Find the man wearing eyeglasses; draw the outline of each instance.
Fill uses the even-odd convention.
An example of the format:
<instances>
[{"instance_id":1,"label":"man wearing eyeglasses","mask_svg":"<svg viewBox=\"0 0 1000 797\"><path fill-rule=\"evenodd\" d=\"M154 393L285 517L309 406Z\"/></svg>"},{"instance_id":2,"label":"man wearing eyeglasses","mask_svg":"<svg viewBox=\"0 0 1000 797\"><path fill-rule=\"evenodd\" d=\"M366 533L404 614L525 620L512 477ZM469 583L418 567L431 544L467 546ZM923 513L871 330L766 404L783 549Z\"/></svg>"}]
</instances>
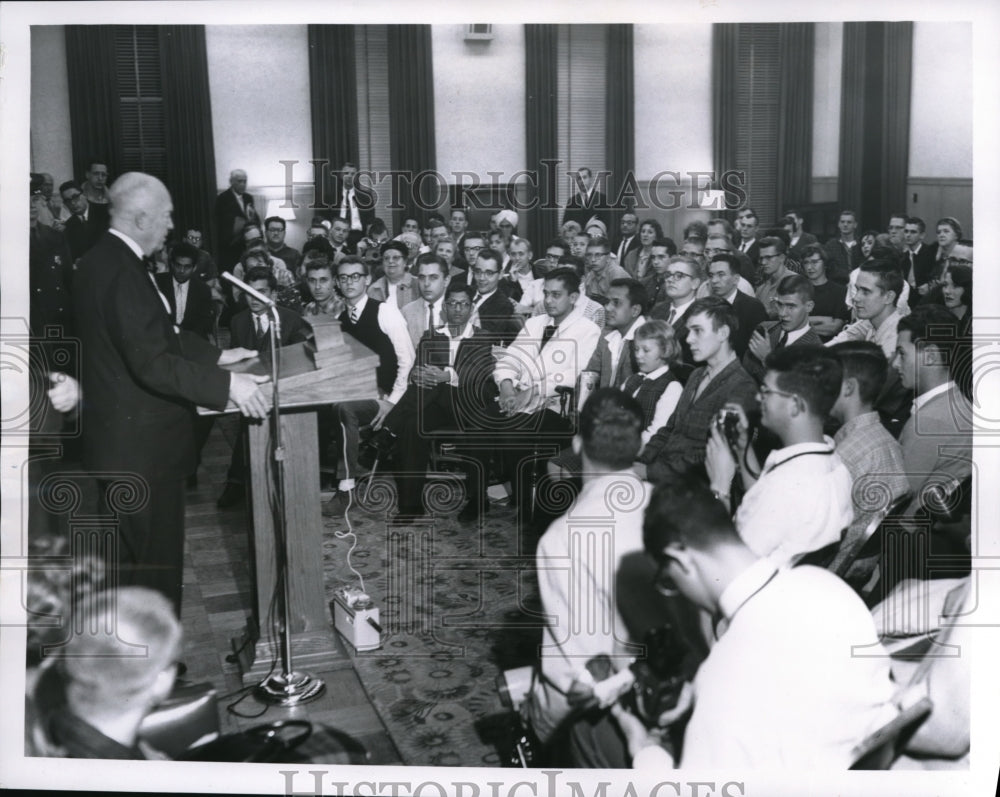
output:
<instances>
[{"instance_id":1,"label":"man wearing eyeglasses","mask_svg":"<svg viewBox=\"0 0 1000 797\"><path fill-rule=\"evenodd\" d=\"M348 255L337 264L337 283L347 307L339 318L342 330L375 352L380 360L376 369L377 397L344 402L336 404L342 437L345 475L338 485L338 493L324 511L339 515L345 511L360 471L358 456L360 426L367 424L377 431L388 414L404 395L415 355L405 320L393 302L374 299L367 294L370 278L367 265L359 257Z\"/></svg>"},{"instance_id":2,"label":"man wearing eyeglasses","mask_svg":"<svg viewBox=\"0 0 1000 797\"><path fill-rule=\"evenodd\" d=\"M696 258L685 255L676 255L671 258L663 277L667 299L652 307L649 318L663 320L672 325L676 336L681 344L683 361L691 365L695 362L687 338L686 324L697 296L698 290L705 277Z\"/></svg>"},{"instance_id":3,"label":"man wearing eyeglasses","mask_svg":"<svg viewBox=\"0 0 1000 797\"><path fill-rule=\"evenodd\" d=\"M586 268L583 281L586 295L596 300L606 302L609 295L610 284L613 280L630 278L630 274L623 267L611 262L609 241L605 238L598 237L590 240L587 245L585 262Z\"/></svg>"},{"instance_id":4,"label":"man wearing eyeglasses","mask_svg":"<svg viewBox=\"0 0 1000 797\"><path fill-rule=\"evenodd\" d=\"M786 246L784 241L777 237L768 237L760 240L760 250L759 261L764 280L757 288L756 297L766 309L770 318L776 319L778 315L773 303L777 293L777 288L782 279L790 273L786 265Z\"/></svg>"},{"instance_id":5,"label":"man wearing eyeglasses","mask_svg":"<svg viewBox=\"0 0 1000 797\"><path fill-rule=\"evenodd\" d=\"M72 214L65 224L65 234L74 262L90 250L108 227L110 223L109 204L91 204L77 182L70 180L60 185L60 194L65 205Z\"/></svg>"},{"instance_id":6,"label":"man wearing eyeglasses","mask_svg":"<svg viewBox=\"0 0 1000 797\"><path fill-rule=\"evenodd\" d=\"M852 482L847 468L835 452L833 441L823 434L824 425L840 393L843 371L839 358L820 344L785 347L769 354L764 363L766 372L757 394L760 405L761 425L779 437L782 447L771 452L761 468L749 440L749 424L743 408L735 403L725 405L739 416L737 456L716 424L711 427L705 462L712 490L728 508L734 476L739 472L746 492L735 514L735 524L741 538L756 555L769 558L777 567L792 564L802 555L840 540L853 518Z\"/></svg>"},{"instance_id":7,"label":"man wearing eyeglasses","mask_svg":"<svg viewBox=\"0 0 1000 797\"><path fill-rule=\"evenodd\" d=\"M709 770L723 768L777 770L789 767L817 773L848 769L854 747L897 714L888 655L881 647L874 621L861 600L842 580L822 569L806 566L782 570L763 558L732 525L727 512L700 483L686 482L654 491L644 522L644 549L661 568L657 583L681 595L715 619L717 640L667 722L689 716L680 756L673 757L634 715L617 706L611 710L626 737L634 768ZM851 654L857 648L867 651L863 657Z\"/></svg>"},{"instance_id":8,"label":"man wearing eyeglasses","mask_svg":"<svg viewBox=\"0 0 1000 797\"><path fill-rule=\"evenodd\" d=\"M514 313L514 304L503 291L499 290L501 256L496 250L485 249L477 253L471 273L476 293L474 294L472 323L495 336L500 345L507 346L521 330L521 321Z\"/></svg>"}]
</instances>

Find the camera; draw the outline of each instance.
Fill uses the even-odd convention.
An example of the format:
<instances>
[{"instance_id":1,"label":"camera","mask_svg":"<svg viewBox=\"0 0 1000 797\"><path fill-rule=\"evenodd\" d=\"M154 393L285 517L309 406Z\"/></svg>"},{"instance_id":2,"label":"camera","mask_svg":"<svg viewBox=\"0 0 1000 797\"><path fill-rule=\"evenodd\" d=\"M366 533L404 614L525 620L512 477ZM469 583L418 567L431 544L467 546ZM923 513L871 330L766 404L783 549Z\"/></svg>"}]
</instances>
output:
<instances>
[{"instance_id":1,"label":"camera","mask_svg":"<svg viewBox=\"0 0 1000 797\"><path fill-rule=\"evenodd\" d=\"M717 415L715 420L716 426L723 435L732 449L737 450L739 446L739 439L740 435L739 428L740 417L738 411L724 407Z\"/></svg>"}]
</instances>

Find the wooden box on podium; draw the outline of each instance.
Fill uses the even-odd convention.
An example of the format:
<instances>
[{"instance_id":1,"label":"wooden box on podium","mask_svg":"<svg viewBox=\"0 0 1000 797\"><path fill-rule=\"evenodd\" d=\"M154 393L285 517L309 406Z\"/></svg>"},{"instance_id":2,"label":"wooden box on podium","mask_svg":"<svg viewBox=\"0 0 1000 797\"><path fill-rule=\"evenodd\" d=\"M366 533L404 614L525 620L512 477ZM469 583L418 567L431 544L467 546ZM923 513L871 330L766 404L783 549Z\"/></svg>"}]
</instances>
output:
<instances>
[{"instance_id":1,"label":"wooden box on podium","mask_svg":"<svg viewBox=\"0 0 1000 797\"><path fill-rule=\"evenodd\" d=\"M322 566L322 530L317 412L323 405L355 399L374 398L377 394L375 374L379 356L350 336L344 335L337 320L311 320L315 340L279 349L279 393L283 456L284 518L287 533L290 597L289 610L293 661L296 669L327 670L349 664L343 645L336 639L327 609ZM251 473L250 492L252 518L251 549L254 561L253 578L254 609L243 638L233 640L245 684L255 683L266 676L280 656L278 636L270 628L279 606L274 598L277 581L275 519L272 497L277 495L272 434L273 420L245 424ZM271 375L271 359L269 351L262 357L227 367L231 371ZM270 391L271 383L264 383L260 389ZM232 404L225 412L237 411Z\"/></svg>"}]
</instances>

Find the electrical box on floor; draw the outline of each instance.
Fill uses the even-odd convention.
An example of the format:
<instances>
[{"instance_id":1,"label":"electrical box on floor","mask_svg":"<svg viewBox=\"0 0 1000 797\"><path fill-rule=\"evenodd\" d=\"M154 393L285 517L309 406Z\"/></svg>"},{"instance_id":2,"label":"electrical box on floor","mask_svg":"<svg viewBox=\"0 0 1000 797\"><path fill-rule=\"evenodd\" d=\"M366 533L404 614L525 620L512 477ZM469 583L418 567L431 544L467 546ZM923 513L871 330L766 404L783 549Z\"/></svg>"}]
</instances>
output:
<instances>
[{"instance_id":1,"label":"electrical box on floor","mask_svg":"<svg viewBox=\"0 0 1000 797\"><path fill-rule=\"evenodd\" d=\"M381 628L379 620L379 610L370 596L358 588L344 587L336 591L330 606L336 630L359 652L378 649L381 645Z\"/></svg>"}]
</instances>

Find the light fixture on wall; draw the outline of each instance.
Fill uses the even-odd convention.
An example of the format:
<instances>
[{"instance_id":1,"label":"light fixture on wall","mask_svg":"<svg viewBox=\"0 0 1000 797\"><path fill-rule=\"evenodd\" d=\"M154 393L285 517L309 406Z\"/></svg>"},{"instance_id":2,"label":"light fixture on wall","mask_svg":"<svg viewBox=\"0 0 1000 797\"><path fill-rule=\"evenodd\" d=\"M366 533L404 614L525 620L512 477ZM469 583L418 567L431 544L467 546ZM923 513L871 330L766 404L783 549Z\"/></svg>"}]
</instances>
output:
<instances>
[{"instance_id":1,"label":"light fixture on wall","mask_svg":"<svg viewBox=\"0 0 1000 797\"><path fill-rule=\"evenodd\" d=\"M281 218L287 222L294 222L296 218L295 209L284 199L270 199L267 205L267 218L275 216Z\"/></svg>"},{"instance_id":2,"label":"light fixture on wall","mask_svg":"<svg viewBox=\"0 0 1000 797\"><path fill-rule=\"evenodd\" d=\"M467 24L464 37L465 41L482 42L488 42L492 40L494 35L492 28L492 24Z\"/></svg>"}]
</instances>

